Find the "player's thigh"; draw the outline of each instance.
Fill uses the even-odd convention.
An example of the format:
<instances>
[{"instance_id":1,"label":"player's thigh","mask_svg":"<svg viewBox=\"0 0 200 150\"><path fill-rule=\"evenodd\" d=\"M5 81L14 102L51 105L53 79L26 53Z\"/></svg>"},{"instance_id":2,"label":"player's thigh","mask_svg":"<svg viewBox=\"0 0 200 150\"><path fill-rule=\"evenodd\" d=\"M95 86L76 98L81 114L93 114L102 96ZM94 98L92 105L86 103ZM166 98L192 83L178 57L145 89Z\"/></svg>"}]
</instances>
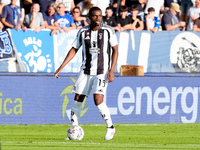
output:
<instances>
[{"instance_id":1,"label":"player's thigh","mask_svg":"<svg viewBox=\"0 0 200 150\"><path fill-rule=\"evenodd\" d=\"M91 87L89 86L90 82L90 77L87 75L83 73L85 72L81 71L79 74L77 79L73 87L72 92L77 94L80 95L84 95L88 96L91 90Z\"/></svg>"}]
</instances>

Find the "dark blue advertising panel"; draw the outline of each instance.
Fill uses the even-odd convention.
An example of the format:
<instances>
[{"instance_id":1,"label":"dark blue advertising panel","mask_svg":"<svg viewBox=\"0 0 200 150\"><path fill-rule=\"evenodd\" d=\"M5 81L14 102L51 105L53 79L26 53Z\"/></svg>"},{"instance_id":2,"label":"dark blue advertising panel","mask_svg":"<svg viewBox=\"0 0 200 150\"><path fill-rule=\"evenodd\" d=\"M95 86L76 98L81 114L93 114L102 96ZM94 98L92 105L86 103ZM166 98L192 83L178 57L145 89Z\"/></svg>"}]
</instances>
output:
<instances>
[{"instance_id":1,"label":"dark blue advertising panel","mask_svg":"<svg viewBox=\"0 0 200 150\"><path fill-rule=\"evenodd\" d=\"M200 122L199 116L200 78L198 77L116 77L114 82L110 83L104 100L108 106L114 123L191 123ZM70 119L71 107L73 103L74 94L70 93L77 76L62 76L58 79L56 79L51 75L32 75L18 75L14 76L10 75L1 75L0 78L1 85L0 86L0 124L61 124L70 123ZM104 122L93 101L92 92L90 95L85 101L82 106L81 118L80 118L79 123L104 123Z\"/></svg>"}]
</instances>

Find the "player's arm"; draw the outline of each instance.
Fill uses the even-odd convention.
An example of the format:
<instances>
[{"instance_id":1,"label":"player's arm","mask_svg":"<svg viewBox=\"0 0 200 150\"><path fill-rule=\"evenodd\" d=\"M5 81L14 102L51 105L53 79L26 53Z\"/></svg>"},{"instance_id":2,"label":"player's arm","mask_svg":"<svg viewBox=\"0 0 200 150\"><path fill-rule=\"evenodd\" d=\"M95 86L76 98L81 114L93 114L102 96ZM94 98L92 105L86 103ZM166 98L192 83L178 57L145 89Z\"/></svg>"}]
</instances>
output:
<instances>
[{"instance_id":1,"label":"player's arm","mask_svg":"<svg viewBox=\"0 0 200 150\"><path fill-rule=\"evenodd\" d=\"M65 58L63 62L60 66L56 71L54 75L56 78L59 78L58 74L60 73L65 66L76 54L78 50L79 49L74 49L76 48L72 47Z\"/></svg>"},{"instance_id":2,"label":"player's arm","mask_svg":"<svg viewBox=\"0 0 200 150\"><path fill-rule=\"evenodd\" d=\"M107 82L112 82L114 79L114 72L118 57L118 45L116 45L112 47L112 58L111 69L109 70L108 77L109 81Z\"/></svg>"},{"instance_id":3,"label":"player's arm","mask_svg":"<svg viewBox=\"0 0 200 150\"><path fill-rule=\"evenodd\" d=\"M198 28L198 27L195 23L193 26L193 31L195 31L200 32L200 28Z\"/></svg>"},{"instance_id":4,"label":"player's arm","mask_svg":"<svg viewBox=\"0 0 200 150\"><path fill-rule=\"evenodd\" d=\"M6 18L1 18L2 23L6 26L10 28L15 28L15 26L10 24L6 21Z\"/></svg>"}]
</instances>

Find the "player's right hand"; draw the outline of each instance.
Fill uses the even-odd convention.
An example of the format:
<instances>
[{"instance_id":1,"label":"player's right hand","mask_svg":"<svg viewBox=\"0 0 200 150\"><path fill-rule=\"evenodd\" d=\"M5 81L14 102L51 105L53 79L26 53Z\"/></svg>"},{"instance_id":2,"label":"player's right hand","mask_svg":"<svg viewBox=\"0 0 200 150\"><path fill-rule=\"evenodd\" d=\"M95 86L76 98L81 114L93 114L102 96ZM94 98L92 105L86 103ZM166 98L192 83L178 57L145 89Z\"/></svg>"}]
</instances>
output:
<instances>
[{"instance_id":1,"label":"player's right hand","mask_svg":"<svg viewBox=\"0 0 200 150\"><path fill-rule=\"evenodd\" d=\"M59 78L58 73L59 75L60 70L58 69L57 69L54 75L55 78Z\"/></svg>"}]
</instances>

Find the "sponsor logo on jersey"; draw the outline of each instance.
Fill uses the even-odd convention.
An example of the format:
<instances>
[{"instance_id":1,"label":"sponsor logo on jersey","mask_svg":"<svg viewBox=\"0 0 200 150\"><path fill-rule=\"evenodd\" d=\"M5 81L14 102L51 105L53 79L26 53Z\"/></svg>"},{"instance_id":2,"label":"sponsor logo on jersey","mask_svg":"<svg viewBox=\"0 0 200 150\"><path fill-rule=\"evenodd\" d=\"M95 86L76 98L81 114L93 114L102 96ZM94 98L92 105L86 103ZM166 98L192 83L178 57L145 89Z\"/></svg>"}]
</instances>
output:
<instances>
[{"instance_id":1,"label":"sponsor logo on jersey","mask_svg":"<svg viewBox=\"0 0 200 150\"><path fill-rule=\"evenodd\" d=\"M89 36L90 34L90 32L86 32L86 35Z\"/></svg>"},{"instance_id":2,"label":"sponsor logo on jersey","mask_svg":"<svg viewBox=\"0 0 200 150\"><path fill-rule=\"evenodd\" d=\"M90 39L90 37L88 36L84 39Z\"/></svg>"}]
</instances>

